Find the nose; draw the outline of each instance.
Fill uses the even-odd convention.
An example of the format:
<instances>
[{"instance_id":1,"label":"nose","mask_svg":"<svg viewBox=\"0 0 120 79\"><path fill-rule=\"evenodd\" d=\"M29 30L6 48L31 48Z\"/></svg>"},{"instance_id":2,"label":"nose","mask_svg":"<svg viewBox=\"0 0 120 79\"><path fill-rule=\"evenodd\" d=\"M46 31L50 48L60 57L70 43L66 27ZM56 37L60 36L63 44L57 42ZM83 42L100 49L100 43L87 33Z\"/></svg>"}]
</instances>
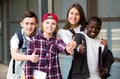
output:
<instances>
[{"instance_id":1,"label":"nose","mask_svg":"<svg viewBox=\"0 0 120 79\"><path fill-rule=\"evenodd\" d=\"M92 28L93 32L94 31L98 30L96 28Z\"/></svg>"},{"instance_id":2,"label":"nose","mask_svg":"<svg viewBox=\"0 0 120 79\"><path fill-rule=\"evenodd\" d=\"M28 26L30 29L32 26L32 24L29 23Z\"/></svg>"},{"instance_id":3,"label":"nose","mask_svg":"<svg viewBox=\"0 0 120 79\"><path fill-rule=\"evenodd\" d=\"M73 14L74 19L76 16L76 14Z\"/></svg>"}]
</instances>

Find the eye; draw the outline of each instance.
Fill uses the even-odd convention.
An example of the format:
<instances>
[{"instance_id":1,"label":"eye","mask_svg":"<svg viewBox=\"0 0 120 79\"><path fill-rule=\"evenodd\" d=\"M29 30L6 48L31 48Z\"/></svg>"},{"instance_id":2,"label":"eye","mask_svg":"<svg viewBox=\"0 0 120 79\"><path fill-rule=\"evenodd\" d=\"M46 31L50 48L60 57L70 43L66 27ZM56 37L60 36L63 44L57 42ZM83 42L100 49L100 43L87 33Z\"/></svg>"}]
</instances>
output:
<instances>
[{"instance_id":1,"label":"eye","mask_svg":"<svg viewBox=\"0 0 120 79\"><path fill-rule=\"evenodd\" d=\"M100 28L102 27L97 27L98 30L102 29Z\"/></svg>"},{"instance_id":2,"label":"eye","mask_svg":"<svg viewBox=\"0 0 120 79\"><path fill-rule=\"evenodd\" d=\"M49 24L49 21L44 22L47 24Z\"/></svg>"},{"instance_id":3,"label":"eye","mask_svg":"<svg viewBox=\"0 0 120 79\"><path fill-rule=\"evenodd\" d=\"M56 25L55 21L54 23L53 21L52 25Z\"/></svg>"},{"instance_id":4,"label":"eye","mask_svg":"<svg viewBox=\"0 0 120 79\"><path fill-rule=\"evenodd\" d=\"M35 25L35 23L31 23L31 25Z\"/></svg>"},{"instance_id":5,"label":"eye","mask_svg":"<svg viewBox=\"0 0 120 79\"><path fill-rule=\"evenodd\" d=\"M29 23L27 22L24 24L29 25Z\"/></svg>"},{"instance_id":6,"label":"eye","mask_svg":"<svg viewBox=\"0 0 120 79\"><path fill-rule=\"evenodd\" d=\"M72 15L75 13L71 12L69 13Z\"/></svg>"},{"instance_id":7,"label":"eye","mask_svg":"<svg viewBox=\"0 0 120 79\"><path fill-rule=\"evenodd\" d=\"M76 13L76 16L80 16L80 14L78 13Z\"/></svg>"}]
</instances>

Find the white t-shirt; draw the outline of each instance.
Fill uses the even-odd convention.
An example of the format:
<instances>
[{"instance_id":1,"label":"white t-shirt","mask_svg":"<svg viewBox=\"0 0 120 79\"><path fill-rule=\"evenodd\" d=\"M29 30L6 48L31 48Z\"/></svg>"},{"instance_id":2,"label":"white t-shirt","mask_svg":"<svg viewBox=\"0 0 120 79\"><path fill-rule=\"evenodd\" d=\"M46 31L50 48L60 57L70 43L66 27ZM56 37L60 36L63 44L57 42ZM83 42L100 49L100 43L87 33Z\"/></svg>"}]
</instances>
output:
<instances>
[{"instance_id":1,"label":"white t-shirt","mask_svg":"<svg viewBox=\"0 0 120 79\"><path fill-rule=\"evenodd\" d=\"M99 75L98 64L98 59L99 58L98 55L99 57L98 49L100 45L102 48L102 52L104 47L104 46L103 44L102 46L100 42L102 41L98 38L95 38L93 39L89 37L85 34L84 34L86 39L87 49L87 61L90 74L90 78L87 79L101 79Z\"/></svg>"}]
</instances>

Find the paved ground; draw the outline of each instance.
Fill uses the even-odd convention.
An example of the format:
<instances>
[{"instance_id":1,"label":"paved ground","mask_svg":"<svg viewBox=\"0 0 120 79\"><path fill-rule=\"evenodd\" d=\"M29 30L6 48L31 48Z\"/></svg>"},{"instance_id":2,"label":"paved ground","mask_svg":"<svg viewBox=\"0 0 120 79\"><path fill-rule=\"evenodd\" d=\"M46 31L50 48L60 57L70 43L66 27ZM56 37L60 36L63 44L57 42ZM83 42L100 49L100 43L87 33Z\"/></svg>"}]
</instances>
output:
<instances>
[{"instance_id":1,"label":"paved ground","mask_svg":"<svg viewBox=\"0 0 120 79\"><path fill-rule=\"evenodd\" d=\"M115 62L112 66L111 70L111 74L110 72L111 76L107 79L120 79L120 63ZM0 79L6 79L7 69L8 71L8 65L6 65L0 64Z\"/></svg>"},{"instance_id":2,"label":"paved ground","mask_svg":"<svg viewBox=\"0 0 120 79\"><path fill-rule=\"evenodd\" d=\"M0 79L6 79L7 69L8 71L8 66L6 65L0 64Z\"/></svg>"}]
</instances>

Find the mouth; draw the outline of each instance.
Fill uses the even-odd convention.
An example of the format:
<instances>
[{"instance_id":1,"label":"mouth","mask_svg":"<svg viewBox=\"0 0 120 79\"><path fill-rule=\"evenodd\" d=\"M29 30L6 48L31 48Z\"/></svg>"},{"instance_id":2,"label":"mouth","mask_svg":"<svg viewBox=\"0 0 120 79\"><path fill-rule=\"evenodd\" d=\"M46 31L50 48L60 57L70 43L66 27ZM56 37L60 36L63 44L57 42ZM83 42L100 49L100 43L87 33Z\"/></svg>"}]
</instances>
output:
<instances>
[{"instance_id":1,"label":"mouth","mask_svg":"<svg viewBox=\"0 0 120 79\"><path fill-rule=\"evenodd\" d=\"M93 32L91 34L92 37L95 37L97 34Z\"/></svg>"}]
</instances>

